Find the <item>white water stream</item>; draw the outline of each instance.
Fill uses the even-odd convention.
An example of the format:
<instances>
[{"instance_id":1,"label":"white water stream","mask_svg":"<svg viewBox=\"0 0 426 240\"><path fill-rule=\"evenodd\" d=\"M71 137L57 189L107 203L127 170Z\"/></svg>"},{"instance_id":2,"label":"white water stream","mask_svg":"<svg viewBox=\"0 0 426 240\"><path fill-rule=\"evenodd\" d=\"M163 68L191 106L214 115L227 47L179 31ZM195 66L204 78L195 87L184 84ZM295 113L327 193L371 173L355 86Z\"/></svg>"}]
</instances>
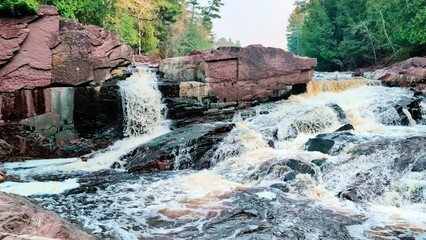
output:
<instances>
[{"instance_id":1,"label":"white water stream","mask_svg":"<svg viewBox=\"0 0 426 240\"><path fill-rule=\"evenodd\" d=\"M220 214L231 203L233 193L256 187L267 187L275 183L284 183L278 170L265 173L265 168L281 159L296 159L309 164L314 159L328 159L323 171L314 175L299 174L289 187L291 197L297 199L311 199L316 204L349 216L365 216L362 224L349 226L348 229L354 239L394 239L393 231L408 232L417 239L426 239L426 172L394 172L391 159L399 154L392 146L371 156L360 155L354 160L348 151L362 142L368 143L384 139L395 141L417 136L426 136L426 126L410 122L411 126L398 126L393 123L400 117L393 106L401 100L414 95L409 90L398 88L387 88L365 80L351 80L351 83L326 81L310 83L308 94L294 96L287 100L258 106L253 109L254 116L245 118L244 111L236 114L233 121L237 125L220 145L213 157L214 166L210 170L196 171L176 171L163 174L143 174L129 180L113 183L93 194L82 193L71 195L80 201L72 201L64 197L59 200L43 197L39 200L46 206L54 210L70 221L81 223L87 229L107 239L136 239L147 237L169 236L190 227L197 227L200 232L204 224ZM167 121L163 119L164 107L152 73L141 71L120 84L126 110L126 124L125 133L128 137L86 162L81 162L76 159L62 160L31 161L23 164L10 163L3 166L8 173L21 175L24 179L33 175L50 172L93 171L107 169L123 155L139 145L167 132ZM333 156L317 152L305 151L305 143L320 133L330 133L345 124L328 104L336 104L342 108L347 117L345 121L352 124L356 130L349 131L360 141L341 146L342 150ZM373 195L368 200L358 203L337 198L338 193L347 189L358 174L370 173L372 178L387 179L387 185L379 187L383 194ZM27 195L46 194L56 194L68 189L76 188L74 179L63 180L61 187L46 188L52 183L34 183L30 192L23 183L0 184L0 189ZM276 194L267 190L258 194L260 198L274 199ZM417 201L409 200L420 191ZM272 140L274 148L269 145Z\"/></svg>"}]
</instances>

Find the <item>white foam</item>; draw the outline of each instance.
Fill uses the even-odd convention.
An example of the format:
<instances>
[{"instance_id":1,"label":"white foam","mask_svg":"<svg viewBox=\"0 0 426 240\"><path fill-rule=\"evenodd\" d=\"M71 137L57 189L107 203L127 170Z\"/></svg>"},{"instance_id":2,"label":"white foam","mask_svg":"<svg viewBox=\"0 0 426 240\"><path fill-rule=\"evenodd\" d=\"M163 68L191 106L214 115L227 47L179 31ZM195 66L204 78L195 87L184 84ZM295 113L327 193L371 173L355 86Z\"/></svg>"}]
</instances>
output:
<instances>
[{"instance_id":1,"label":"white foam","mask_svg":"<svg viewBox=\"0 0 426 240\"><path fill-rule=\"evenodd\" d=\"M17 194L25 196L37 195L50 194L58 194L70 189L73 189L79 187L79 184L76 179L68 179L61 182L57 181L39 182L6 182L0 184L0 191Z\"/></svg>"}]
</instances>

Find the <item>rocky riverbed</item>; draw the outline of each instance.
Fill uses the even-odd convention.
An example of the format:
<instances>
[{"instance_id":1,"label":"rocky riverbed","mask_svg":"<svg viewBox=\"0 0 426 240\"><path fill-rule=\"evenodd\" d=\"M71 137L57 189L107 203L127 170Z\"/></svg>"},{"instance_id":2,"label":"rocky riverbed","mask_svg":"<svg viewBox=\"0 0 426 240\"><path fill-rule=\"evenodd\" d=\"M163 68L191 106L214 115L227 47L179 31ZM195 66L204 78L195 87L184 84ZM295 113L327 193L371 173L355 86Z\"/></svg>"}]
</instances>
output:
<instances>
[{"instance_id":1,"label":"rocky riverbed","mask_svg":"<svg viewBox=\"0 0 426 240\"><path fill-rule=\"evenodd\" d=\"M1 190L31 196L35 201L100 239L189 239L193 238L214 239L296 239L393 239L423 239L426 235L425 160L426 152L425 101L423 96L407 89L382 86L377 81L365 79L315 80L306 85L307 93L293 96L286 100L233 110L232 117L224 122L192 123L188 127L178 128L166 116L167 103L161 101L161 93L153 73L148 71L133 76L120 85L125 107L123 135L128 136L107 149L87 156L84 162L77 158L8 163L2 166L8 175L17 177L19 181L0 184Z\"/></svg>"}]
</instances>

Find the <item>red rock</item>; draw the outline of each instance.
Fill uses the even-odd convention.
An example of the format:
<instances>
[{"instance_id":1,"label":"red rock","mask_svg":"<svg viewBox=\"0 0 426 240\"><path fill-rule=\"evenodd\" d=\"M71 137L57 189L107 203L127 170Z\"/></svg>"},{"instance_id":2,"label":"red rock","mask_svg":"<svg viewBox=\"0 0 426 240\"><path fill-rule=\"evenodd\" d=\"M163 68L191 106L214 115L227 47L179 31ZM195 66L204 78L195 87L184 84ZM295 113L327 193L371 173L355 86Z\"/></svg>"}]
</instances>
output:
<instances>
[{"instance_id":1,"label":"red rock","mask_svg":"<svg viewBox=\"0 0 426 240\"><path fill-rule=\"evenodd\" d=\"M102 28L91 25L83 25L71 20L60 20L57 9L52 6L40 6L37 15L15 19L11 18L0 18L0 92L10 92L22 89L30 89L48 86L54 84L74 86L97 80L102 81L111 78L111 69L129 64L133 54L133 49L129 46L124 44L112 33Z\"/></svg>"},{"instance_id":2,"label":"red rock","mask_svg":"<svg viewBox=\"0 0 426 240\"><path fill-rule=\"evenodd\" d=\"M213 50L198 52L194 52L189 55L182 57L163 60L160 64L160 72L164 73L164 78L178 82L188 82L195 81L208 83L207 84L210 89L207 96L193 96L198 98L209 97L216 97L220 102L239 101L244 101L274 97L278 97L280 90L287 85L304 84L310 81L316 64L316 59L302 57L296 56L292 53L276 48L266 48L260 45L253 45L245 48L231 47L224 47Z\"/></svg>"},{"instance_id":3,"label":"red rock","mask_svg":"<svg viewBox=\"0 0 426 240\"><path fill-rule=\"evenodd\" d=\"M21 196L0 192L0 235L1 239L38 239L42 238L47 239L78 240L94 240L96 238L80 230L66 221L62 219L56 214L46 210L35 204L28 198Z\"/></svg>"},{"instance_id":4,"label":"red rock","mask_svg":"<svg viewBox=\"0 0 426 240\"><path fill-rule=\"evenodd\" d=\"M425 86L426 84L426 57L416 57L394 64L387 68L376 70L373 74L377 79L382 81L391 86L408 87L412 88L419 91L426 92Z\"/></svg>"},{"instance_id":5,"label":"red rock","mask_svg":"<svg viewBox=\"0 0 426 240\"><path fill-rule=\"evenodd\" d=\"M136 55L135 55L133 60L134 60L135 64L136 63L142 64L151 67L158 67L161 60L161 58L154 56Z\"/></svg>"}]
</instances>

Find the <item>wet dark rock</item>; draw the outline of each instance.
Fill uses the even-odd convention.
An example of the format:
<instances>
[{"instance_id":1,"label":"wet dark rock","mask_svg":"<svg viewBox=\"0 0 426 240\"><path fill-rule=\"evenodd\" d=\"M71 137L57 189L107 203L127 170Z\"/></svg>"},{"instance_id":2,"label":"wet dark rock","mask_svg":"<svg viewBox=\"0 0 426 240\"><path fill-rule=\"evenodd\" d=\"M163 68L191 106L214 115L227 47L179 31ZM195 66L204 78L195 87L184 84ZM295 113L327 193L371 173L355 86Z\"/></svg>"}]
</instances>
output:
<instances>
[{"instance_id":1,"label":"wet dark rock","mask_svg":"<svg viewBox=\"0 0 426 240\"><path fill-rule=\"evenodd\" d=\"M256 110L252 108L251 108L241 111L240 115L242 119L243 120L247 120L245 119L251 118L256 116Z\"/></svg>"},{"instance_id":2,"label":"wet dark rock","mask_svg":"<svg viewBox=\"0 0 426 240\"><path fill-rule=\"evenodd\" d=\"M417 122L420 122L422 119L422 109L421 105L422 99L420 98L406 98L408 99L403 99L399 101L395 107L401 116L400 111L402 111L402 109L406 109L410 114L413 119ZM405 115L400 118L404 119L403 125L405 125L405 124L408 119L406 120L405 121L406 115L404 114Z\"/></svg>"},{"instance_id":3,"label":"wet dark rock","mask_svg":"<svg viewBox=\"0 0 426 240\"><path fill-rule=\"evenodd\" d=\"M336 155L340 152L350 143L359 143L364 139L361 139L349 132L333 132L335 133L323 134L318 134L315 138L309 139L304 148L308 151L317 151L325 154Z\"/></svg>"},{"instance_id":4,"label":"wet dark rock","mask_svg":"<svg viewBox=\"0 0 426 240\"><path fill-rule=\"evenodd\" d=\"M355 130L352 124L346 124L344 125L335 131L336 132L346 131Z\"/></svg>"},{"instance_id":5,"label":"wet dark rock","mask_svg":"<svg viewBox=\"0 0 426 240\"><path fill-rule=\"evenodd\" d=\"M343 192L339 192L338 197L355 202L359 202L360 201L360 197L358 196L356 192L351 189L348 190Z\"/></svg>"},{"instance_id":6,"label":"wet dark rock","mask_svg":"<svg viewBox=\"0 0 426 240\"><path fill-rule=\"evenodd\" d=\"M313 167L309 164L303 162L303 161L292 159L278 159L276 160L272 160L262 165L257 172L252 174L248 176L249 179L254 180L269 178L272 179L277 179L285 182L294 183L294 181L297 177L298 174L308 174L315 177L316 172Z\"/></svg>"},{"instance_id":7,"label":"wet dark rock","mask_svg":"<svg viewBox=\"0 0 426 240\"><path fill-rule=\"evenodd\" d=\"M292 180L296 179L296 173L292 172L288 173L284 176L284 177L283 181L288 182L288 181L292 181Z\"/></svg>"},{"instance_id":8,"label":"wet dark rock","mask_svg":"<svg viewBox=\"0 0 426 240\"><path fill-rule=\"evenodd\" d=\"M227 238L240 239L302 239L307 239L314 234L320 239L352 239L346 227L352 225L362 223L354 217L341 215L335 212L316 205L310 200L302 199L294 200L286 197L284 192L270 189L257 189L235 194L232 208L226 211L220 216L204 224L201 232L189 229L177 234L176 237L184 236L185 232L194 232L193 237L199 239L223 239ZM274 198L264 197L261 196L266 193L268 195L274 195Z\"/></svg>"},{"instance_id":9,"label":"wet dark rock","mask_svg":"<svg viewBox=\"0 0 426 240\"><path fill-rule=\"evenodd\" d=\"M353 201L370 200L382 195L386 192L390 190L391 183L399 180L400 175L390 174L388 173L403 173L415 170L421 170L424 162L424 156L426 156L426 137L412 137L405 139L380 139L370 142L359 144L348 151L350 158L341 164L355 163L360 158L371 158L377 161L384 161L379 164L356 173L356 174L347 185L345 189L340 196L349 199ZM323 176L327 177L333 171L333 167L338 167L338 165L334 165L324 169ZM393 189L400 192L401 196L406 196L406 191L402 189ZM406 199L408 202L412 199Z\"/></svg>"},{"instance_id":10,"label":"wet dark rock","mask_svg":"<svg viewBox=\"0 0 426 240\"><path fill-rule=\"evenodd\" d=\"M324 165L326 163L327 159L315 159L310 162L319 167L320 167Z\"/></svg>"},{"instance_id":11,"label":"wet dark rock","mask_svg":"<svg viewBox=\"0 0 426 240\"><path fill-rule=\"evenodd\" d=\"M181 128L165 135L159 137L139 147L129 154L122 158L128 163L126 168L129 172L162 171L177 169L184 169L193 168L198 169L207 168L211 165L208 159L201 160L204 155L224 138L229 131L231 131L234 125L225 123L217 123L213 124L202 124L195 126Z\"/></svg>"},{"instance_id":12,"label":"wet dark rock","mask_svg":"<svg viewBox=\"0 0 426 240\"><path fill-rule=\"evenodd\" d=\"M328 154L334 145L335 142L333 140L320 138L312 138L314 139L309 139L309 140L306 145L306 150L311 151L316 151Z\"/></svg>"},{"instance_id":13,"label":"wet dark rock","mask_svg":"<svg viewBox=\"0 0 426 240\"><path fill-rule=\"evenodd\" d=\"M326 105L331 108L337 115L339 122L344 123L348 122L347 121L347 118L345 113L343 109L338 105L333 103L328 104Z\"/></svg>"},{"instance_id":14,"label":"wet dark rock","mask_svg":"<svg viewBox=\"0 0 426 240\"><path fill-rule=\"evenodd\" d=\"M18 182L20 181L20 177L19 176L9 175L4 171L0 170L0 183L7 182Z\"/></svg>"},{"instance_id":15,"label":"wet dark rock","mask_svg":"<svg viewBox=\"0 0 426 240\"><path fill-rule=\"evenodd\" d=\"M289 187L285 184L280 183L277 183L273 184L269 187L277 189L283 192L288 193L290 191Z\"/></svg>"},{"instance_id":16,"label":"wet dark rock","mask_svg":"<svg viewBox=\"0 0 426 240\"><path fill-rule=\"evenodd\" d=\"M411 171L416 172L421 172L426 170L426 155L421 157L413 164L413 165L411 169Z\"/></svg>"},{"instance_id":17,"label":"wet dark rock","mask_svg":"<svg viewBox=\"0 0 426 240\"><path fill-rule=\"evenodd\" d=\"M275 148L275 144L273 140L268 140L267 145L272 148Z\"/></svg>"},{"instance_id":18,"label":"wet dark rock","mask_svg":"<svg viewBox=\"0 0 426 240\"><path fill-rule=\"evenodd\" d=\"M298 160L293 159L289 159L287 163L288 168L289 167L296 172L304 174L308 174L313 175L315 174L315 172L310 165Z\"/></svg>"},{"instance_id":19,"label":"wet dark rock","mask_svg":"<svg viewBox=\"0 0 426 240\"><path fill-rule=\"evenodd\" d=\"M368 143L361 144L355 147L348 151L348 153L352 154L353 158L357 156L364 155L368 156L376 153L385 152L383 153L394 151L400 154L394 155L391 159L393 162L392 166L395 171L401 172L408 168L412 164L417 161L422 162L421 158L426 155L426 137L421 136L417 136L404 139L397 140L387 139L383 139Z\"/></svg>"}]
</instances>

